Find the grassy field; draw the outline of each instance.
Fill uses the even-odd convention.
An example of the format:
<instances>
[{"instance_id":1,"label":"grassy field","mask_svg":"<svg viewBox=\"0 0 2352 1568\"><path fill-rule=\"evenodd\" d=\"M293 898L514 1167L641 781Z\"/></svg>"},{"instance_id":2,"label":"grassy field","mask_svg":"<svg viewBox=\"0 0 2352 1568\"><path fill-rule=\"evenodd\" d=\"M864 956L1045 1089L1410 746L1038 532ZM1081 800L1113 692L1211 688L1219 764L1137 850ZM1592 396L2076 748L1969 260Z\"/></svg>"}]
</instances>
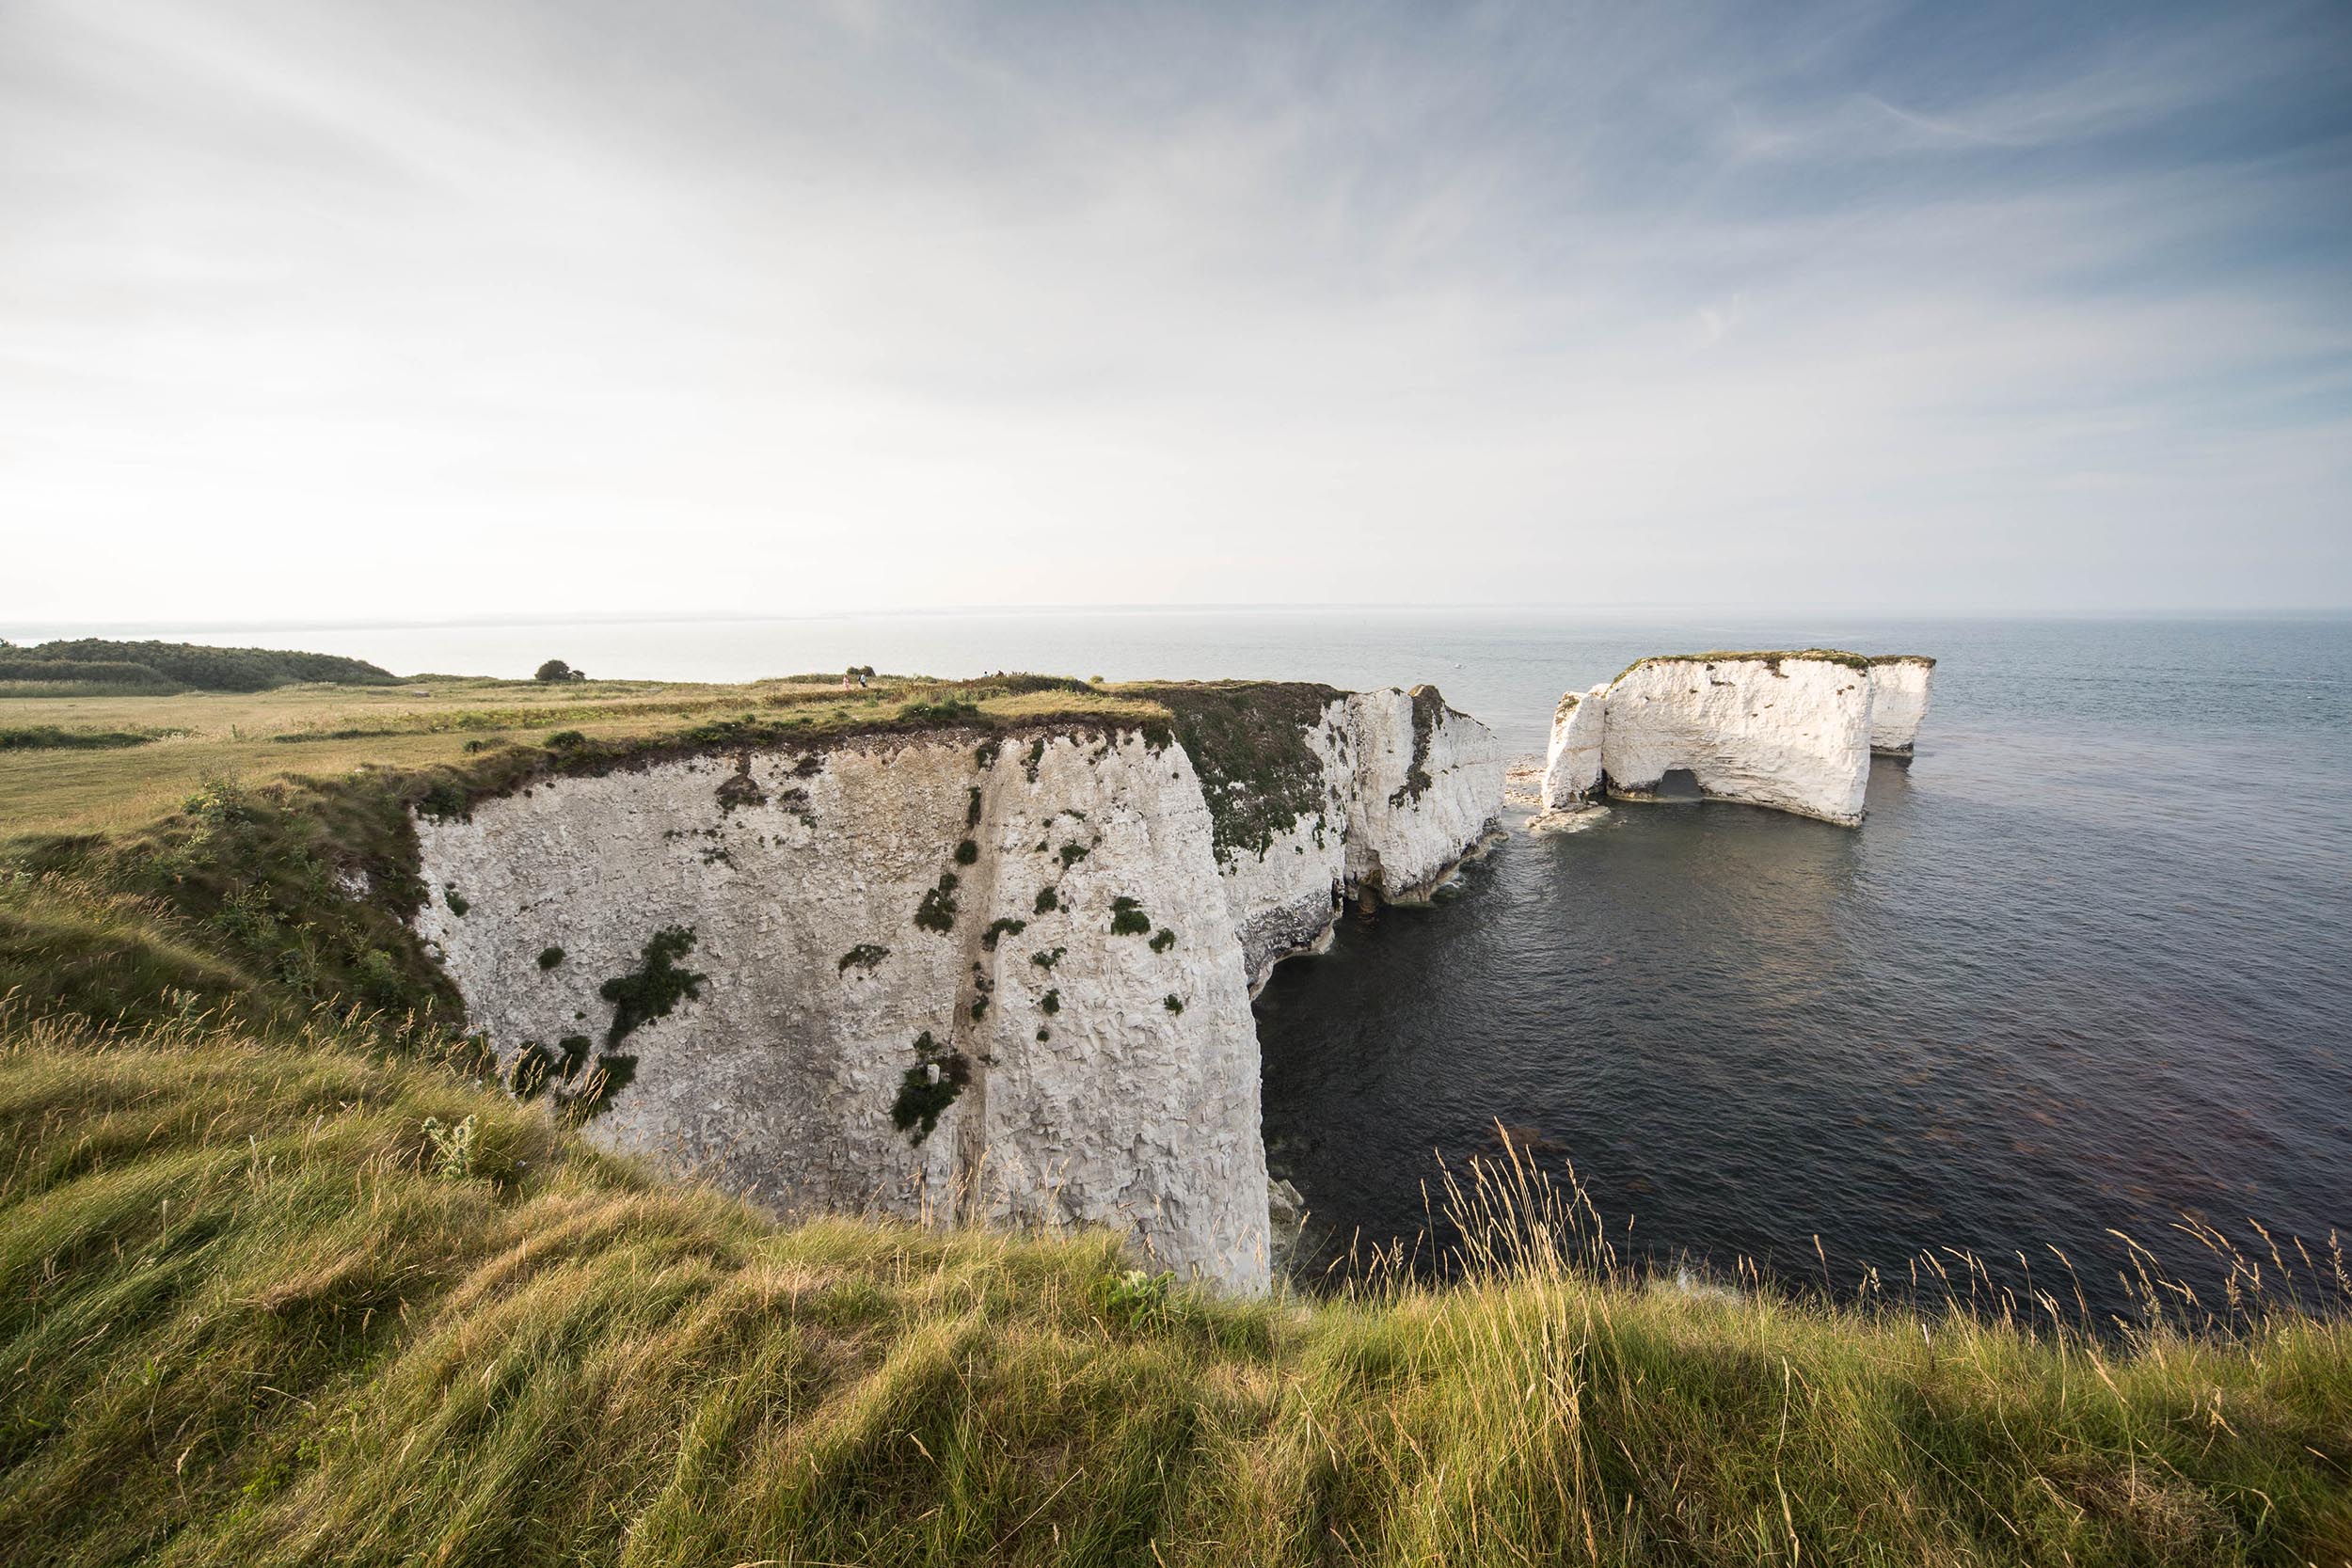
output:
<instances>
[{"instance_id":1,"label":"grassy field","mask_svg":"<svg viewBox=\"0 0 2352 1568\"><path fill-rule=\"evenodd\" d=\"M20 1021L0 1055L0 1556L12 1564L1232 1562L2342 1563L2352 1551L2352 1363L2344 1323L2244 1298L2224 1336L2157 1323L2106 1342L2074 1332L2056 1307L2041 1323L1652 1288L1611 1275L1605 1252L1547 1244L1578 1227L1509 1166L1462 1201L1495 1246L1470 1284L1373 1286L1350 1299L1218 1303L1129 1275L1107 1238L1030 1239L834 1220L786 1227L715 1192L659 1183L437 1060L374 1055L323 1029L263 1043L194 1025L125 1042Z\"/></svg>"},{"instance_id":2,"label":"grassy field","mask_svg":"<svg viewBox=\"0 0 2352 1568\"><path fill-rule=\"evenodd\" d=\"M599 741L657 735L716 718L805 712L814 736L837 725L891 721L914 703L938 702L944 694L988 690L988 683L885 680L866 690L843 691L835 680L770 680L741 685L600 681L559 684L430 677L391 687L298 686L254 693L194 692L150 694L99 689L69 693L31 686L0 699L0 727L90 734L183 731L130 750L64 748L0 750L0 849L29 835L134 832L164 816L214 778L235 778L251 785L287 775L327 779L364 767L412 768L462 764L489 745L536 743L567 729ZM1065 715L1166 720L1163 708L1106 693L1009 691L973 698L982 716L1003 722Z\"/></svg>"},{"instance_id":3,"label":"grassy field","mask_svg":"<svg viewBox=\"0 0 2352 1568\"><path fill-rule=\"evenodd\" d=\"M407 805L700 745L787 743L866 730L1111 721L1163 727L1216 756L1204 773L1259 780L1287 758L1226 688L1111 688L1018 676L991 683L771 681L744 686L466 681L154 696L64 689L0 701L5 724L33 735L183 733L126 747L0 749L0 1563L2352 1563L2352 1284L2340 1253L2207 1240L2233 1267L2220 1300L2147 1275L2137 1322L2093 1323L2070 1292L2003 1298L1956 1259L1925 1259L1926 1299L1673 1289L1620 1270L1572 1189L1513 1164L1471 1172L1449 1201L1479 1248L1450 1287L1377 1275L1339 1295L1220 1303L1130 1271L1107 1237L1028 1238L839 1220L785 1226L720 1193L659 1180L486 1084L453 997L405 928L415 873Z\"/></svg>"}]
</instances>

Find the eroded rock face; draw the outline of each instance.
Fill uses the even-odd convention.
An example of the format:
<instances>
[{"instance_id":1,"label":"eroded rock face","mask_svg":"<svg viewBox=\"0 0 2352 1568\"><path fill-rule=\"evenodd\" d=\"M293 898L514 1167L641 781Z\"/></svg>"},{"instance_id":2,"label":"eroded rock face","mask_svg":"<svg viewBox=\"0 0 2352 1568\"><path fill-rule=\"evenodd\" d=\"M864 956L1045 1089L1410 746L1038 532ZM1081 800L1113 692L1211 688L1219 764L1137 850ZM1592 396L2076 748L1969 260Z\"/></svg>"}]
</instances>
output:
<instances>
[{"instance_id":1,"label":"eroded rock face","mask_svg":"<svg viewBox=\"0 0 2352 1568\"><path fill-rule=\"evenodd\" d=\"M1870 745L1874 753L1909 758L1914 752L1916 734L1928 709L1934 660L1923 656L1888 656L1870 660L1871 710Z\"/></svg>"},{"instance_id":2,"label":"eroded rock face","mask_svg":"<svg viewBox=\"0 0 2352 1568\"><path fill-rule=\"evenodd\" d=\"M1394 902L1422 898L1480 842L1501 813L1504 762L1500 743L1486 726L1447 705L1434 687L1336 695L1300 732L1318 776L1295 817L1270 826L1263 847L1231 843L1220 849L1220 869L1252 988L1262 986L1279 959L1327 945L1343 898L1370 895Z\"/></svg>"},{"instance_id":3,"label":"eroded rock face","mask_svg":"<svg viewBox=\"0 0 2352 1568\"><path fill-rule=\"evenodd\" d=\"M1606 695L1602 763L1610 795L1631 799L1654 798L1670 774L1684 771L1706 796L1766 806L1845 825L1860 823L1867 780L1872 705L1869 665L1854 655L1790 655L1738 657L1645 659L1611 685Z\"/></svg>"},{"instance_id":4,"label":"eroded rock face","mask_svg":"<svg viewBox=\"0 0 2352 1568\"><path fill-rule=\"evenodd\" d=\"M1581 810L1598 795L1602 780L1605 717L1608 686L1605 682L1587 690L1565 694L1555 711L1540 793L1540 807L1546 814Z\"/></svg>"},{"instance_id":5,"label":"eroded rock face","mask_svg":"<svg viewBox=\"0 0 2352 1568\"><path fill-rule=\"evenodd\" d=\"M1414 896L1476 845L1500 809L1502 763L1493 735L1425 689L1355 695L1288 687L1279 718L1263 723L1245 691L1225 688L1221 752L1200 771L1184 747L1130 733L857 736L805 751L760 750L665 760L599 776L561 776L475 805L469 820L420 818L421 872L436 895L417 922L508 1072L553 1061L545 1093L576 1097L602 1062L623 1082L586 1126L596 1141L708 1177L784 1212L945 1215L1015 1225L1102 1224L1127 1232L1153 1264L1247 1292L1268 1282L1267 1187L1259 1116L1259 1057L1248 994L1279 957L1327 942L1343 891Z\"/></svg>"},{"instance_id":6,"label":"eroded rock face","mask_svg":"<svg viewBox=\"0 0 2352 1568\"><path fill-rule=\"evenodd\" d=\"M422 873L437 894L418 925L510 1069L531 1042L633 1058L627 1085L587 1126L599 1142L704 1174L785 1211L942 1214L1016 1224L1102 1224L1128 1232L1158 1265L1247 1292L1267 1283L1267 1196L1259 1113L1259 1061L1239 942L1212 852L1210 815L1188 755L1132 733L1092 736L866 738L826 751L691 758L599 777L563 777L475 807L469 821L419 821ZM674 927L692 934L675 967L701 975L696 992L618 1040L606 982L644 972L648 942Z\"/></svg>"},{"instance_id":7,"label":"eroded rock face","mask_svg":"<svg viewBox=\"0 0 2352 1568\"><path fill-rule=\"evenodd\" d=\"M1349 782L1345 883L1350 892L1371 891L1393 901L1423 897L1484 836L1500 813L1506 762L1497 738L1487 727L1449 706L1434 686L1356 694L1349 698L1354 768Z\"/></svg>"}]
</instances>

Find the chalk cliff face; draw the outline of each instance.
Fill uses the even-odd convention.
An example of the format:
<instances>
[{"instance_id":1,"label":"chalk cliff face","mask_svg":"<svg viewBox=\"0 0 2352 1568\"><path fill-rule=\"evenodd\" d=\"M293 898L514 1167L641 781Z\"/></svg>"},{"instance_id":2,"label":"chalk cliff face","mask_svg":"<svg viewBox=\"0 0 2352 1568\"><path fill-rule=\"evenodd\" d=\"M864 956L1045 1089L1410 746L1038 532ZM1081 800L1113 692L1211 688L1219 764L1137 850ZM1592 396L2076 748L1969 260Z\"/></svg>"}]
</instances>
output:
<instances>
[{"instance_id":1,"label":"chalk cliff face","mask_svg":"<svg viewBox=\"0 0 2352 1568\"><path fill-rule=\"evenodd\" d=\"M1607 683L1564 695L1555 712L1541 788L1541 809L1547 813L1571 812L1583 807L1598 793L1602 778Z\"/></svg>"},{"instance_id":2,"label":"chalk cliff face","mask_svg":"<svg viewBox=\"0 0 2352 1568\"><path fill-rule=\"evenodd\" d=\"M1867 662L1854 655L1788 655L1732 657L1654 658L1642 661L1613 683L1606 696L1602 764L1611 795L1633 799L1651 797L1671 771L1687 770L1703 793L1850 825L1861 821L1868 768L1871 691Z\"/></svg>"},{"instance_id":3,"label":"chalk cliff face","mask_svg":"<svg viewBox=\"0 0 2352 1568\"><path fill-rule=\"evenodd\" d=\"M1424 896L1484 835L1500 811L1506 761L1495 735L1484 725L1449 706L1435 687L1420 686L1406 691L1395 689L1350 696L1354 768L1349 782L1345 883L1350 892L1370 891L1393 901Z\"/></svg>"},{"instance_id":4,"label":"chalk cliff face","mask_svg":"<svg viewBox=\"0 0 2352 1568\"><path fill-rule=\"evenodd\" d=\"M1259 836L1222 834L1217 848L1221 876L1241 941L1250 985L1260 987L1281 958L1318 949L1327 942L1344 897L1370 895L1394 902L1423 898L1485 835L1501 811L1504 761L1499 741L1486 726L1449 706L1435 688L1332 694L1299 727L1300 750L1290 765L1298 777L1244 783L1226 805L1256 804ZM1161 693L1185 712L1179 689ZM1212 790L1234 785L1212 780Z\"/></svg>"},{"instance_id":5,"label":"chalk cliff face","mask_svg":"<svg viewBox=\"0 0 2352 1568\"><path fill-rule=\"evenodd\" d=\"M1223 843L1250 823L1247 791L1222 790L1215 811L1185 745L1127 730L877 736L663 760L598 775L548 777L454 818L419 817L421 872L434 894L417 924L510 1073L547 1067L548 1094L577 1097L602 1063L613 1087L586 1127L596 1140L706 1175L787 1212L872 1212L1030 1225L1101 1224L1127 1232L1156 1265L1247 1292L1267 1283L1267 1196L1249 981L1259 958L1311 945L1331 924L1336 886L1407 890L1470 847L1500 805L1501 765L1490 735L1464 717L1403 692L1315 700L1275 729L1295 767L1263 851L1228 852ZM1227 747L1213 773L1248 774Z\"/></svg>"},{"instance_id":6,"label":"chalk cliff face","mask_svg":"<svg viewBox=\"0 0 2352 1568\"><path fill-rule=\"evenodd\" d=\"M1922 655L1875 657L1870 662L1871 710L1870 745L1874 753L1909 758L1914 752L1916 734L1928 709L1934 660Z\"/></svg>"}]
</instances>

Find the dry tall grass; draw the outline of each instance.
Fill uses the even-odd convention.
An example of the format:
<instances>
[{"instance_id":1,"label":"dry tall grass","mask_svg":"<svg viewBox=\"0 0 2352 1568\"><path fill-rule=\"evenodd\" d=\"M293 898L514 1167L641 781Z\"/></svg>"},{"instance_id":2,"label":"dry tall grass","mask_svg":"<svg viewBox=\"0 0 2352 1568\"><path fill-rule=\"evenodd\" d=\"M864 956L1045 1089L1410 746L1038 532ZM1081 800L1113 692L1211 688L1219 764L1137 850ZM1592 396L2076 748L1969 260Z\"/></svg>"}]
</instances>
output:
<instances>
[{"instance_id":1,"label":"dry tall grass","mask_svg":"<svg viewBox=\"0 0 2352 1568\"><path fill-rule=\"evenodd\" d=\"M0 1559L12 1563L443 1563L1398 1562L2340 1563L2352 1557L2352 1358L2338 1260L2249 1254L2225 1302L2195 1304L2152 1276L2142 1323L2098 1334L2055 1292L1992 1311L1675 1289L1618 1270L1576 1189L1517 1158L1462 1172L1448 1196L1471 1246L1467 1281L1440 1288L1394 1273L1339 1299L1224 1303L1132 1277L1109 1237L1050 1241L843 1220L784 1227L714 1191L658 1182L440 1062L369 1054L333 1020L265 1043L192 1021L123 1040L19 1020L0 1059Z\"/></svg>"}]
</instances>

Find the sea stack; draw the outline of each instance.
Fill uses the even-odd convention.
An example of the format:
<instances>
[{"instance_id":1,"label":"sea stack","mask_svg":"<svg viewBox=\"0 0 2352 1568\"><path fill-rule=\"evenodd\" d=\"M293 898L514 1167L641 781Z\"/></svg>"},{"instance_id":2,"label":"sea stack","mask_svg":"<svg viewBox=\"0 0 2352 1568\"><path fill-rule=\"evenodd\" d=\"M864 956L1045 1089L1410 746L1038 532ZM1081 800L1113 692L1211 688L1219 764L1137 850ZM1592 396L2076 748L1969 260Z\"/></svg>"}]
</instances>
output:
<instances>
[{"instance_id":1,"label":"sea stack","mask_svg":"<svg viewBox=\"0 0 2352 1568\"><path fill-rule=\"evenodd\" d=\"M1910 755L1927 704L1933 659L1914 654L1872 658L1839 649L1656 656L1637 660L1611 683L1564 696L1555 713L1541 793L1542 828L1605 797L1625 800L1699 798L1745 802L1849 826L1861 822L1871 754Z\"/></svg>"},{"instance_id":2,"label":"sea stack","mask_svg":"<svg viewBox=\"0 0 2352 1568\"><path fill-rule=\"evenodd\" d=\"M1607 682L1582 691L1565 694L1555 710L1541 788L1541 809L1546 815L1574 812L1588 804L1600 786L1602 778Z\"/></svg>"},{"instance_id":3,"label":"sea stack","mask_svg":"<svg viewBox=\"0 0 2352 1568\"><path fill-rule=\"evenodd\" d=\"M1915 736L1928 708L1935 659L1919 654L1872 657L1869 673L1871 695L1870 748L1873 753L1908 760L1914 753Z\"/></svg>"},{"instance_id":4,"label":"sea stack","mask_svg":"<svg viewBox=\"0 0 2352 1568\"><path fill-rule=\"evenodd\" d=\"M1867 659L1830 649L1644 658L1619 676L1607 691L1602 762L1607 792L1613 798L1642 800L1669 794L1670 775L1680 773L1706 798L1746 802L1850 826L1862 820L1869 754L1871 692Z\"/></svg>"}]
</instances>

